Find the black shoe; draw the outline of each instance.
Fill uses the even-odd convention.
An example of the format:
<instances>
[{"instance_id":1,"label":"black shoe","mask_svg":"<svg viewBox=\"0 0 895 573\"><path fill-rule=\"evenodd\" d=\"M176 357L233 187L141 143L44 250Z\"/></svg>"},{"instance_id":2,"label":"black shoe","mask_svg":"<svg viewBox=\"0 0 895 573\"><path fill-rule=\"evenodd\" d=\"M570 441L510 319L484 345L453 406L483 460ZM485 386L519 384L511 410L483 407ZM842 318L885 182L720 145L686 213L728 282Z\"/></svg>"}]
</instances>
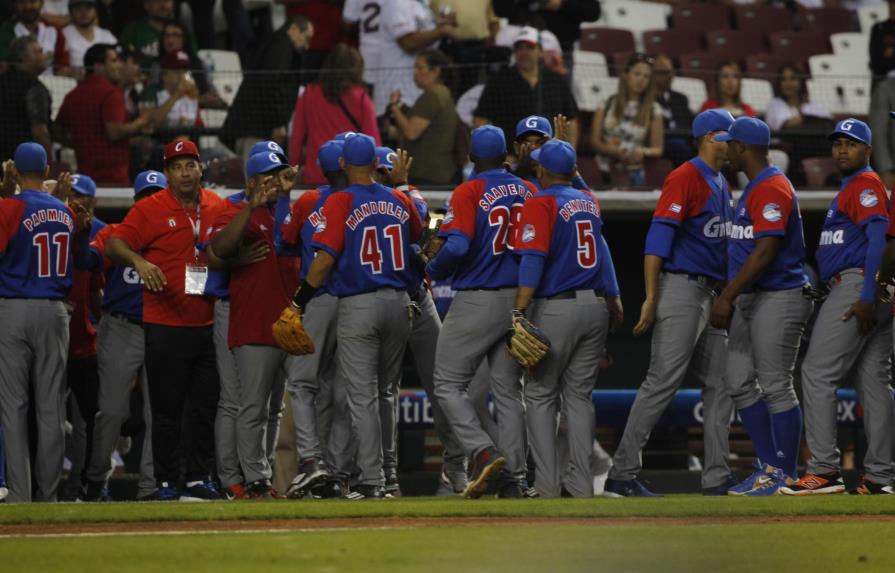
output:
<instances>
[{"instance_id":1,"label":"black shoe","mask_svg":"<svg viewBox=\"0 0 895 573\"><path fill-rule=\"evenodd\" d=\"M113 501L108 488L105 482L94 482L88 480L84 496L84 501L93 502L108 502Z\"/></svg>"},{"instance_id":2,"label":"black shoe","mask_svg":"<svg viewBox=\"0 0 895 573\"><path fill-rule=\"evenodd\" d=\"M849 491L849 495L891 495L895 494L895 489L893 486L880 484L871 481L865 477L862 477L858 486L853 490Z\"/></svg>"},{"instance_id":3,"label":"black shoe","mask_svg":"<svg viewBox=\"0 0 895 573\"><path fill-rule=\"evenodd\" d=\"M521 499L527 497L522 485L518 482L508 482L500 486L495 497L505 499Z\"/></svg>"},{"instance_id":4,"label":"black shoe","mask_svg":"<svg viewBox=\"0 0 895 573\"><path fill-rule=\"evenodd\" d=\"M309 496L313 499L337 499L342 497L342 482L339 480L331 477L325 481L317 484L309 489L308 492Z\"/></svg>"},{"instance_id":5,"label":"black shoe","mask_svg":"<svg viewBox=\"0 0 895 573\"><path fill-rule=\"evenodd\" d=\"M350 492L345 497L345 499L352 500L374 499L379 500L387 498L383 487L378 485L361 484L351 488Z\"/></svg>"},{"instance_id":6,"label":"black shoe","mask_svg":"<svg viewBox=\"0 0 895 573\"><path fill-rule=\"evenodd\" d=\"M464 497L473 499L481 497L487 490L490 482L499 475L506 462L506 458L493 447L489 447L476 454L474 462L471 477L467 486L463 493Z\"/></svg>"},{"instance_id":7,"label":"black shoe","mask_svg":"<svg viewBox=\"0 0 895 573\"><path fill-rule=\"evenodd\" d=\"M386 496L393 497L401 497L402 493L401 494L400 486L396 469L392 468L385 470L385 490Z\"/></svg>"},{"instance_id":8,"label":"black shoe","mask_svg":"<svg viewBox=\"0 0 895 573\"><path fill-rule=\"evenodd\" d=\"M320 484L324 483L329 480L331 476L328 470L321 460L310 458L302 463L296 476L292 481L286 492L286 496L291 499L300 499L305 497L311 489Z\"/></svg>"},{"instance_id":9,"label":"black shoe","mask_svg":"<svg viewBox=\"0 0 895 573\"><path fill-rule=\"evenodd\" d=\"M180 501L217 501L223 499L222 495L216 483L211 480L205 480L194 485L185 487L180 496Z\"/></svg>"},{"instance_id":10,"label":"black shoe","mask_svg":"<svg viewBox=\"0 0 895 573\"><path fill-rule=\"evenodd\" d=\"M261 479L247 484L245 488L246 497L249 499L273 499L273 489L270 481L266 479Z\"/></svg>"}]
</instances>

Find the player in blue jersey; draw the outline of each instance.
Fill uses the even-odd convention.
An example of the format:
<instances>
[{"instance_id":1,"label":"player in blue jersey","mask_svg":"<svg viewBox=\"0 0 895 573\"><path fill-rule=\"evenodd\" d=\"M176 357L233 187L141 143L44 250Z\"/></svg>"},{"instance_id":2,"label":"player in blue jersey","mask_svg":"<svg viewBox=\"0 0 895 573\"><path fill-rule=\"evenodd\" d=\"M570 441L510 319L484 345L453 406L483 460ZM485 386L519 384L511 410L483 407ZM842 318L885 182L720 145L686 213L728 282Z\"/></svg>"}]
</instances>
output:
<instances>
[{"instance_id":1,"label":"player in blue jersey","mask_svg":"<svg viewBox=\"0 0 895 573\"><path fill-rule=\"evenodd\" d=\"M312 240L316 255L292 303L302 311L313 304L317 289L326 282L331 293L339 298L336 353L340 379L347 383L348 403L357 445L358 484L348 495L349 499L384 498L383 445L379 409L380 396L388 393L400 377L402 360L411 328L408 269L411 253L410 244L418 240L422 231L422 224L414 207L406 195L374 182L373 175L376 159L375 143L372 138L359 134L345 140L340 164L350 185L344 190L333 193L323 205L324 220L320 221Z\"/></svg>"},{"instance_id":2,"label":"player in blue jersey","mask_svg":"<svg viewBox=\"0 0 895 573\"><path fill-rule=\"evenodd\" d=\"M452 286L456 293L438 340L434 378L435 394L463 448L474 461L465 496L476 498L484 494L489 484L507 466L500 488L500 495L518 497L524 492L525 461L523 400L520 367L505 351L503 337L510 326L518 276L518 263L509 244L526 198L536 191L534 186L509 173L504 167L506 143L501 129L485 125L472 132L470 156L479 175L454 189L451 198L451 205L438 234L445 241L437 254L428 264L427 273L436 280L453 275ZM468 395L468 387L481 363L487 359L490 370L492 394L497 411L500 444L495 445L482 427Z\"/></svg>"},{"instance_id":3,"label":"player in blue jersey","mask_svg":"<svg viewBox=\"0 0 895 573\"><path fill-rule=\"evenodd\" d=\"M875 280L885 246L889 221L886 189L881 179L870 167L872 134L866 123L851 117L839 122L829 136L832 143L832 154L843 176L841 188L827 211L816 254L821 280L830 289L816 319L802 368L802 381L806 438L811 454L806 473L802 478L781 488L782 494L799 495L841 493L845 487L840 471L840 453L837 447L837 387L853 372L860 403L864 409L863 421L868 443L863 462L864 472L855 494L893 494L893 400L891 386L891 339L892 335L891 286L880 287Z\"/></svg>"},{"instance_id":4,"label":"player in blue jersey","mask_svg":"<svg viewBox=\"0 0 895 573\"><path fill-rule=\"evenodd\" d=\"M698 143L698 155L675 170L665 180L646 241L644 268L646 295L634 333L640 336L653 327L650 362L646 378L639 389L604 489L604 495L611 497L654 496L637 478L642 468L641 453L653 429L689 371L700 381L703 391L705 461L701 484L705 494L725 495L734 482L727 465L729 421L732 413L732 405L723 384L727 340L724 330L711 327L708 322L712 301L727 277L727 230L733 216L729 186L720 171L726 158L727 144L713 140L714 135L726 132L734 118L725 110L710 110L700 113L693 122L692 134Z\"/></svg>"},{"instance_id":5,"label":"player in blue jersey","mask_svg":"<svg viewBox=\"0 0 895 573\"><path fill-rule=\"evenodd\" d=\"M48 173L47 156L43 146L27 141L17 147L14 158L14 175L23 192L10 198L0 200L0 325L0 418L3 434L9 502L55 501L62 473L64 448L64 386L69 336L69 315L63 303L72 285L73 249L77 240L86 240L90 224L90 215L81 209L77 215L61 201L41 190ZM33 494L27 413L32 394L37 422L37 449L34 463L36 490Z\"/></svg>"},{"instance_id":6,"label":"player in blue jersey","mask_svg":"<svg viewBox=\"0 0 895 573\"><path fill-rule=\"evenodd\" d=\"M734 170L744 172L749 180L736 206L729 236L728 255L728 283L712 305L710 322L716 328L728 328L727 387L757 453L759 467L742 483L728 490L729 495L763 496L776 494L787 478L795 478L802 424L801 410L793 385L793 371L802 335L813 306L806 289L808 281L804 271L805 249L802 221L794 188L783 173L769 163L767 154L771 133L766 123L754 118L743 117L736 120L727 132L715 136L714 140L728 142L728 161Z\"/></svg>"}]
</instances>

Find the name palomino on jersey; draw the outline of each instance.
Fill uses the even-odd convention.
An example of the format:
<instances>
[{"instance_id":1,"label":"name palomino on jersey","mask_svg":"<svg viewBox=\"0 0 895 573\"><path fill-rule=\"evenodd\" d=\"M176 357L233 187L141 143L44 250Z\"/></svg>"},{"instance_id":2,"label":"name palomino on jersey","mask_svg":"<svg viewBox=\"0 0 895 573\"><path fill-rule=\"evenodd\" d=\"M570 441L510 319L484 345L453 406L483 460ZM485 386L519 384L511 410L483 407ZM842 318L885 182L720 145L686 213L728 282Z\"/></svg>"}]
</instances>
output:
<instances>
[{"instance_id":1,"label":"name palomino on jersey","mask_svg":"<svg viewBox=\"0 0 895 573\"><path fill-rule=\"evenodd\" d=\"M597 217L600 217L600 210L595 202L584 199L574 199L563 204L559 211L559 214L565 222L568 222L574 214L583 212L592 214Z\"/></svg>"},{"instance_id":2,"label":"name palomino on jersey","mask_svg":"<svg viewBox=\"0 0 895 573\"><path fill-rule=\"evenodd\" d=\"M74 221L71 215L68 211L61 209L41 209L31 214L29 218L23 220L22 223L29 232L44 223L51 222L56 222L64 224L68 227L70 232L74 232Z\"/></svg>"},{"instance_id":3,"label":"name palomino on jersey","mask_svg":"<svg viewBox=\"0 0 895 573\"><path fill-rule=\"evenodd\" d=\"M377 201L363 203L353 210L346 223L351 230L355 230L358 224L368 217L374 215L381 214L391 216L399 220L402 224L408 221L410 216L404 208L389 201Z\"/></svg>"},{"instance_id":4,"label":"name palomino on jersey","mask_svg":"<svg viewBox=\"0 0 895 573\"><path fill-rule=\"evenodd\" d=\"M479 202L479 205L486 213L499 199L511 196L520 196L527 199L530 194L530 190L524 185L519 185L512 183L504 185L499 185L488 189L482 196Z\"/></svg>"}]
</instances>

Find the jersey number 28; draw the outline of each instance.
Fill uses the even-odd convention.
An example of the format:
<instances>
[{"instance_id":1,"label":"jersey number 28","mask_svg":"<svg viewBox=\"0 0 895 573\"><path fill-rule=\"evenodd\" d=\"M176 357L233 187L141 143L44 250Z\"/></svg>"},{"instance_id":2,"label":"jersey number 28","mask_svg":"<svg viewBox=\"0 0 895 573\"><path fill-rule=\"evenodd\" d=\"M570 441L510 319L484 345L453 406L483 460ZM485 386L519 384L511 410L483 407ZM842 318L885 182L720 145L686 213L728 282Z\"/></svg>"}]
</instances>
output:
<instances>
[{"instance_id":1,"label":"jersey number 28","mask_svg":"<svg viewBox=\"0 0 895 573\"><path fill-rule=\"evenodd\" d=\"M382 265L384 256L380 247L379 237L375 226L368 226L363 229L360 253L360 258L362 265L369 266L372 274L377 275L382 273ZM404 245L402 235L402 227L398 224L393 224L382 229L384 240L389 242L389 250L391 255L393 271L404 270Z\"/></svg>"},{"instance_id":2,"label":"jersey number 28","mask_svg":"<svg viewBox=\"0 0 895 573\"><path fill-rule=\"evenodd\" d=\"M66 232L61 232L54 234L51 240L47 232L36 234L33 238L32 243L37 248L38 264L38 276L41 278L47 278L53 276L53 271L55 270L55 276L66 276L68 270L69 248L70 234ZM55 269L52 264L52 256L51 252L52 246L55 246Z\"/></svg>"},{"instance_id":3,"label":"jersey number 28","mask_svg":"<svg viewBox=\"0 0 895 573\"><path fill-rule=\"evenodd\" d=\"M488 221L491 228L497 227L492 240L492 252L495 256L506 252L508 241L513 236L521 218L522 204L518 203L509 208L504 205L494 206L488 214Z\"/></svg>"}]
</instances>

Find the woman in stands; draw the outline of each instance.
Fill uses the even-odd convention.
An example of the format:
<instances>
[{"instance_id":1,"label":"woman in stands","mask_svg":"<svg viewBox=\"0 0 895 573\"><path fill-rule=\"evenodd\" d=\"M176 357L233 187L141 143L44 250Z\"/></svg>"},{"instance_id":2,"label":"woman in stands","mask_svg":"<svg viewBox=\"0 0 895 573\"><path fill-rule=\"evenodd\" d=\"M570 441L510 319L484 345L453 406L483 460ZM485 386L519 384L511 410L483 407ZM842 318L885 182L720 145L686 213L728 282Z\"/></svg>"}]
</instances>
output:
<instances>
[{"instance_id":1,"label":"woman in stands","mask_svg":"<svg viewBox=\"0 0 895 573\"><path fill-rule=\"evenodd\" d=\"M606 179L613 182L636 186L645 184L644 159L661 157L663 152L664 127L661 109L657 103L652 77L652 58L643 54L633 54L625 63L623 71L619 78L618 92L607 99L604 105L595 111L591 136L591 145L596 150L598 164Z\"/></svg>"},{"instance_id":2,"label":"woman in stands","mask_svg":"<svg viewBox=\"0 0 895 573\"><path fill-rule=\"evenodd\" d=\"M776 131L803 126L807 123L813 123L817 120L831 120L830 113L823 104L809 100L806 75L798 64L786 64L781 69L775 87L775 97L769 102L765 119L771 130Z\"/></svg>"},{"instance_id":3,"label":"woman in stands","mask_svg":"<svg viewBox=\"0 0 895 573\"><path fill-rule=\"evenodd\" d=\"M199 103L202 108L226 108L226 104L217 92L212 83L209 81L205 65L198 57L190 40L189 32L185 25L178 20L169 20L164 25L162 32L162 40L160 48L159 63L166 54L184 52L189 56L190 62L191 78L199 89ZM158 73L158 67L154 72Z\"/></svg>"},{"instance_id":4,"label":"woman in stands","mask_svg":"<svg viewBox=\"0 0 895 573\"><path fill-rule=\"evenodd\" d=\"M741 97L742 71L739 64L733 61L721 63L716 70L715 79L709 90L709 98L702 104L700 112L710 109L723 108L730 112L735 117L746 116L753 117L757 114L751 106L742 101Z\"/></svg>"}]
</instances>

